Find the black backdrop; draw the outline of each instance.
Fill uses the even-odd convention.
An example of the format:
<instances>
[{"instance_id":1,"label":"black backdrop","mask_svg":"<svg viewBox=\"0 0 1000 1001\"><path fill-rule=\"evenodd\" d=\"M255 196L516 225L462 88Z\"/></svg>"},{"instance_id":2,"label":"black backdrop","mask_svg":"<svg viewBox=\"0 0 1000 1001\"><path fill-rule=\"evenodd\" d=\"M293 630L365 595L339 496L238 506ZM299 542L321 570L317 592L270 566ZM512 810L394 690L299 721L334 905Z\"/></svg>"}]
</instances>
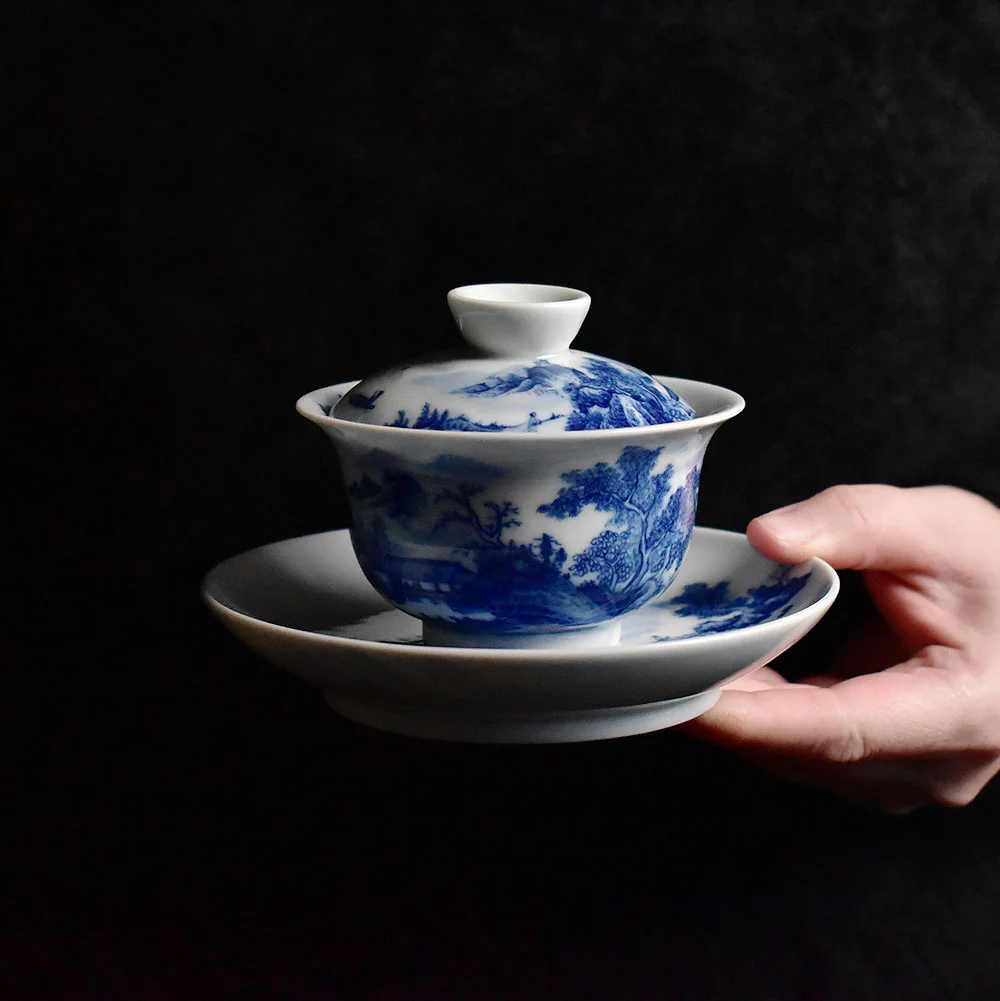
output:
<instances>
[{"instance_id":1,"label":"black backdrop","mask_svg":"<svg viewBox=\"0 0 1000 1001\"><path fill-rule=\"evenodd\" d=\"M357 727L328 713L318 694L242 650L199 605L198 580L216 561L251 545L347 524L331 447L292 410L300 393L454 341L443 294L467 281L561 282L590 290L595 302L578 344L652 370L718 382L743 392L749 408L713 440L703 480L700 523L741 529L752 515L840 481L956 482L1000 501L1000 300L1000 4L540 3L234 2L104 5L41 1L3 8L9 266L8 378L28 399L10 420L13 499L27 502L26 521L8 523L14 587L4 718L9 736L0 971L8 998L885 998L990 998L1000 982L1000 790L992 788L967 810L885 818L765 777L730 756L668 732L592 745L497 749L406 740ZM785 662L792 672L827 655L865 609L854 581L832 615Z\"/></svg>"}]
</instances>

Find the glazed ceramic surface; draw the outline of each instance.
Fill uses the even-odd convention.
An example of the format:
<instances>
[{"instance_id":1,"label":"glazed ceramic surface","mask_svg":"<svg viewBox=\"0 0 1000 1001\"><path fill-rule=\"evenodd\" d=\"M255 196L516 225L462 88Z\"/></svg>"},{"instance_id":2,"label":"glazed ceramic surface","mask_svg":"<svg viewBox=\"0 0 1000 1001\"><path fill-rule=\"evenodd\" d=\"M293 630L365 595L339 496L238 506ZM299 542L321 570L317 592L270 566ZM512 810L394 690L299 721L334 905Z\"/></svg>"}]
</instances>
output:
<instances>
[{"instance_id":1,"label":"glazed ceramic surface","mask_svg":"<svg viewBox=\"0 0 1000 1001\"><path fill-rule=\"evenodd\" d=\"M567 351L551 357L515 361L498 367L496 359L469 359L424 363L416 373L403 367L366 380L345 395L333 412L338 418L361 423L412 429L498 433L525 432L547 437L570 432L646 426L690 419L695 413L682 399L636 368L582 351Z\"/></svg>"},{"instance_id":2,"label":"glazed ceramic surface","mask_svg":"<svg viewBox=\"0 0 1000 1001\"><path fill-rule=\"evenodd\" d=\"M227 560L208 575L202 591L210 608L236 636L274 663L321 687L333 708L355 720L400 733L444 739L502 742L541 742L603 739L674 725L701 713L715 701L719 685L772 659L803 636L830 607L840 586L835 571L818 559L789 569L764 560L739 533L695 528L687 560L669 592L622 618L618 644L570 650L466 650L426 645L419 621L390 606L369 584L355 558L347 531L335 531L266 546Z\"/></svg>"},{"instance_id":3,"label":"glazed ceramic surface","mask_svg":"<svg viewBox=\"0 0 1000 1001\"><path fill-rule=\"evenodd\" d=\"M695 413L677 395L634 367L569 348L590 306L590 297L582 291L554 286L499 284L462 287L449 292L449 307L470 350L450 357L397 366L363 380L337 403L332 415L345 421L422 430L558 435L568 432L644 426L690 419Z\"/></svg>"},{"instance_id":4,"label":"glazed ceramic surface","mask_svg":"<svg viewBox=\"0 0 1000 1001\"><path fill-rule=\"evenodd\" d=\"M744 407L741 397L725 389L698 383L656 379L622 363L568 349L591 303L587 294L564 286L508 285L467 286L449 293L449 305L469 348L459 357L401 366L355 384L341 384L300 399L298 410L326 430L338 449L353 520L352 537L360 564L371 583L400 609L425 621L425 636L436 643L463 646L550 646L618 641L617 619L663 593L681 566L694 523L700 473L706 446L717 427Z\"/></svg>"},{"instance_id":5,"label":"glazed ceramic surface","mask_svg":"<svg viewBox=\"0 0 1000 1001\"><path fill-rule=\"evenodd\" d=\"M743 399L726 389L683 380L660 380L660 384L689 400L697 414L690 421L538 438L527 433L498 435L392 428L338 420L329 416L352 383L317 391L299 401L299 411L321 425L337 446L353 519L352 536L361 566L373 585L399 608L426 621L434 642L466 646L542 645L616 641L615 620L664 592L681 566L694 523L700 472L705 450L716 427L743 408Z\"/></svg>"}]
</instances>

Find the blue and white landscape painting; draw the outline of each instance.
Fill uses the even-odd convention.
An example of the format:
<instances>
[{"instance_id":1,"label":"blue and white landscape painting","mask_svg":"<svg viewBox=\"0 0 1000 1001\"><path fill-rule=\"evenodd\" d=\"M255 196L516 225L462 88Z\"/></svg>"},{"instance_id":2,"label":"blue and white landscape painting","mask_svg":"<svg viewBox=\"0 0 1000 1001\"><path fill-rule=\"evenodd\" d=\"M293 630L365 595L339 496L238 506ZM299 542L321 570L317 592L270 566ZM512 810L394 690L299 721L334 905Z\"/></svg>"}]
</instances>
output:
<instances>
[{"instance_id":1,"label":"blue and white landscape painting","mask_svg":"<svg viewBox=\"0 0 1000 1001\"><path fill-rule=\"evenodd\" d=\"M451 368L442 373L437 394L414 413L399 408L387 426L428 430L506 432L533 432L552 424L552 430L581 431L648 426L687 420L695 416L694 411L670 390L639 370L598 356L580 353L572 364L543 359L511 367L478 381L454 386L454 380L462 373ZM503 397L507 403L518 403L522 419L512 423L476 418L474 403ZM357 411L357 419L374 409L385 390L377 389L367 393L355 392L347 397L347 404ZM458 397L451 406L448 397Z\"/></svg>"},{"instance_id":2,"label":"blue and white landscape painting","mask_svg":"<svg viewBox=\"0 0 1000 1001\"><path fill-rule=\"evenodd\" d=\"M487 423L479 423L462 414L453 414L448 410L432 409L429 403L425 403L420 413L411 423L404 410L400 410L395 420L387 426L427 430L503 432L529 432L534 431L543 424L560 419L561 415L553 414L546 418L539 418L535 412L530 413L526 421L519 424L504 424L494 421Z\"/></svg>"},{"instance_id":3,"label":"blue and white landscape painting","mask_svg":"<svg viewBox=\"0 0 1000 1001\"><path fill-rule=\"evenodd\" d=\"M592 625L634 609L659 592L681 564L693 528L699 469L682 477L661 460L662 449L624 448L614 464L604 462L563 473L556 495L525 515L504 493L504 479L473 467L438 476L424 467L416 477L383 461L368 461L349 488L359 561L376 586L403 609L426 618L498 632ZM584 545L570 552L560 539L560 529L584 512L604 515L603 528ZM526 538L525 524L533 526Z\"/></svg>"},{"instance_id":4,"label":"blue and white landscape painting","mask_svg":"<svg viewBox=\"0 0 1000 1001\"><path fill-rule=\"evenodd\" d=\"M728 631L783 617L791 611L795 598L808 582L809 574L793 576L793 568L785 567L774 571L766 583L750 589L744 594L736 594L727 580L713 584L697 583L687 585L681 593L662 605L677 615L696 619L692 629L693 634L698 635ZM654 637L667 642L669 637Z\"/></svg>"}]
</instances>

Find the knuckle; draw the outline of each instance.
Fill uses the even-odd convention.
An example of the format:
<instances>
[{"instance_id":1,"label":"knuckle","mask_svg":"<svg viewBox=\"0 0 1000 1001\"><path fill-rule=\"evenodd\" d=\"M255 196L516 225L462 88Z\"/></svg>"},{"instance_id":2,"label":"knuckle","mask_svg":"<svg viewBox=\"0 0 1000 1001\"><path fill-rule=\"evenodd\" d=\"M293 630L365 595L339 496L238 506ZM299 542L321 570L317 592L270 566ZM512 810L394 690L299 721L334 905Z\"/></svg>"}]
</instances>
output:
<instances>
[{"instance_id":1,"label":"knuckle","mask_svg":"<svg viewBox=\"0 0 1000 1001\"><path fill-rule=\"evenodd\" d=\"M858 485L837 485L826 491L828 501L837 509L857 542L862 564L871 562L885 530L887 513L899 488L873 484Z\"/></svg>"},{"instance_id":2,"label":"knuckle","mask_svg":"<svg viewBox=\"0 0 1000 1001\"><path fill-rule=\"evenodd\" d=\"M970 805L982 790L982 785L962 785L954 787L936 788L931 794L931 801L934 805L950 809L957 809Z\"/></svg>"},{"instance_id":3,"label":"knuckle","mask_svg":"<svg viewBox=\"0 0 1000 1001\"><path fill-rule=\"evenodd\" d=\"M987 750L982 746L975 750L969 749L959 756L956 770L953 766L951 778L942 777L929 791L931 801L936 805L947 808L959 808L970 805L1000 771L1000 753L992 749Z\"/></svg>"},{"instance_id":4,"label":"knuckle","mask_svg":"<svg viewBox=\"0 0 1000 1001\"><path fill-rule=\"evenodd\" d=\"M870 751L867 740L859 727L853 724L846 725L837 736L826 740L820 750L821 757L831 764L841 765L858 763L869 757Z\"/></svg>"},{"instance_id":5,"label":"knuckle","mask_svg":"<svg viewBox=\"0 0 1000 1001\"><path fill-rule=\"evenodd\" d=\"M863 488L857 485L839 484L828 488L819 495L834 505L851 512L857 504L857 495Z\"/></svg>"}]
</instances>

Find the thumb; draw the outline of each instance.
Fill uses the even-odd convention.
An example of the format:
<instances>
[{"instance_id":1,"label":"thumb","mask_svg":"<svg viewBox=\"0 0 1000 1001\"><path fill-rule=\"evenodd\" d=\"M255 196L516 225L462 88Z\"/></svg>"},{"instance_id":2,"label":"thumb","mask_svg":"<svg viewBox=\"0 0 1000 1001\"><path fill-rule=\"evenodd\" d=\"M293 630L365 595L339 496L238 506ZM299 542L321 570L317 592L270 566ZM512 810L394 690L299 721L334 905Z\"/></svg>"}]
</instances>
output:
<instances>
[{"instance_id":1,"label":"thumb","mask_svg":"<svg viewBox=\"0 0 1000 1001\"><path fill-rule=\"evenodd\" d=\"M819 556L838 569L912 571L939 574L951 567L967 569L982 562L983 554L975 532L968 532L968 520L982 516L982 506L991 506L984 499L955 488L937 486L905 489L879 484L834 486L806 500L763 515L750 523L746 534L756 549L768 558L781 563L795 563Z\"/></svg>"}]
</instances>

